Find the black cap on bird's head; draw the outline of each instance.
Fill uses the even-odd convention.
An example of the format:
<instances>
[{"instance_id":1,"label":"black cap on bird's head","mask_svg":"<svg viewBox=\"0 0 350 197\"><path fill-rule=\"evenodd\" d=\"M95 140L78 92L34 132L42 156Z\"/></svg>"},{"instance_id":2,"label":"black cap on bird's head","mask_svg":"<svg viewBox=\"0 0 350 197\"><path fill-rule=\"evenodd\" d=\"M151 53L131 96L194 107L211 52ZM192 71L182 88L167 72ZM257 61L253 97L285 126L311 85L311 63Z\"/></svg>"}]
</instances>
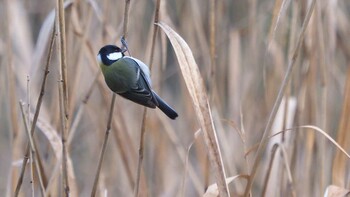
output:
<instances>
[{"instance_id":1,"label":"black cap on bird's head","mask_svg":"<svg viewBox=\"0 0 350 197\"><path fill-rule=\"evenodd\" d=\"M99 52L97 56L99 63L108 66L112 64L118 60L119 59L123 57L124 55L125 50L123 50L117 46L113 45L107 45L103 47L99 50Z\"/></svg>"}]
</instances>

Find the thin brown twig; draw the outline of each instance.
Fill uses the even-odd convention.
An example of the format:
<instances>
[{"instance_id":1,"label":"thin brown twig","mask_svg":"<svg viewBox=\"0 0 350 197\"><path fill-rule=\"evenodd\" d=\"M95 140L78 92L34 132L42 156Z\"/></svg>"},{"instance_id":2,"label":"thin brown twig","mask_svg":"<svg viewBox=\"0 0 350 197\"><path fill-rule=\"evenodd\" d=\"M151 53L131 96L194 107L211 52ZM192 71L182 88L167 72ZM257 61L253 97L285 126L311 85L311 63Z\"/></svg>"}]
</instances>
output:
<instances>
[{"instance_id":1,"label":"thin brown twig","mask_svg":"<svg viewBox=\"0 0 350 197\"><path fill-rule=\"evenodd\" d=\"M45 88L47 79L47 75L49 74L49 63L50 65L53 49L53 47L56 35L55 32L55 25L52 30L52 31L49 48L49 52L46 61L41 88L39 96L37 101L36 108L33 120L31 127L30 134L33 136L38 118L40 112L41 106L45 92ZM28 142L22 164L20 176L17 182L17 183L14 196L18 197L20 189L23 182L24 175L25 171L25 167L27 163L29 156L30 147L29 142Z\"/></svg>"},{"instance_id":2,"label":"thin brown twig","mask_svg":"<svg viewBox=\"0 0 350 197\"><path fill-rule=\"evenodd\" d=\"M290 61L289 62L287 70L279 91L275 102L266 125L263 135L260 142L264 142L268 136L269 133L271 129L273 121L276 115L284 94L287 87L287 85L291 77L292 72L295 65L296 60L299 54L299 50L302 43L304 39L303 40L305 33L307 27L312 13L314 9L315 1L316 0L313 0L310 6L302 26L297 43L297 44L294 50L293 55ZM259 147L256 154L253 165L251 174L246 187L244 196L248 196L252 186L257 170L258 167L260 163L263 152L265 150L266 144L264 143L260 143Z\"/></svg>"}]
</instances>

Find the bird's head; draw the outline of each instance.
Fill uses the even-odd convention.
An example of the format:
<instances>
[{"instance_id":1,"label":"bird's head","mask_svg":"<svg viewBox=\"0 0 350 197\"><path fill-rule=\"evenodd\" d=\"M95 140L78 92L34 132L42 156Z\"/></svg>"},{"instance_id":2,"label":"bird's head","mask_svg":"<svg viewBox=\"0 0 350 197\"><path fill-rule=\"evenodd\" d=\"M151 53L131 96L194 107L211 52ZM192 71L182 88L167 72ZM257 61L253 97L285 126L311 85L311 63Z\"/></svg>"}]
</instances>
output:
<instances>
[{"instance_id":1,"label":"bird's head","mask_svg":"<svg viewBox=\"0 0 350 197\"><path fill-rule=\"evenodd\" d=\"M97 54L97 59L100 65L103 65L108 66L112 64L124 56L124 51L120 48L114 45L107 45L103 47L99 50L98 56Z\"/></svg>"}]
</instances>

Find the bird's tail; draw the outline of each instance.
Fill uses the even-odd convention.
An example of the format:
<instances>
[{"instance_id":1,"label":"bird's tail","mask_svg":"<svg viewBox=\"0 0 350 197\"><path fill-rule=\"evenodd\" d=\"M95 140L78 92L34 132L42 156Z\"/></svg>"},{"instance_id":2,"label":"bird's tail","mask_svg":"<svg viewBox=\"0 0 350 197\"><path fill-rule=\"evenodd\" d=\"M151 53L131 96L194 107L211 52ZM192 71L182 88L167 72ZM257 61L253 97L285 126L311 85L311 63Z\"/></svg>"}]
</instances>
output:
<instances>
[{"instance_id":1,"label":"bird's tail","mask_svg":"<svg viewBox=\"0 0 350 197\"><path fill-rule=\"evenodd\" d=\"M177 112L173 109L164 101L154 92L153 93L155 96L157 100L159 105L158 106L159 109L169 117L169 118L174 119L179 116L178 115Z\"/></svg>"}]
</instances>

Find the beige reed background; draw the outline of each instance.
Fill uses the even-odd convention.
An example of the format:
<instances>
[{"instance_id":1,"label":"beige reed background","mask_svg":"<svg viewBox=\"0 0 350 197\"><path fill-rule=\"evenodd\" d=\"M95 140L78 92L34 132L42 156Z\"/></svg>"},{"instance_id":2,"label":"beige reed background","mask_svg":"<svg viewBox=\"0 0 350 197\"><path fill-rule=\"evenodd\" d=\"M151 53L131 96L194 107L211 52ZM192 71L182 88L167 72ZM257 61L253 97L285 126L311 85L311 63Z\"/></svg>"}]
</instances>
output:
<instances>
[{"instance_id":1,"label":"beige reed background","mask_svg":"<svg viewBox=\"0 0 350 197\"><path fill-rule=\"evenodd\" d=\"M322 196L326 193L339 192L350 193L350 121L350 1L304 0L297 1L283 0L161 0L159 8L159 27L155 40L152 72L153 88L180 114L176 120L170 120L158 110L147 110L139 191L139 196L216 196L219 191L213 184L218 181L221 196L225 196L225 184L216 178L221 174L226 176L230 196L252 195L257 196ZM70 196L91 196L101 148L105 133L112 94L105 83L96 61L98 50L106 44L120 44L119 39L123 34L125 0L74 0L64 2L65 39L66 55L62 57L58 23L55 24L55 10L62 1L20 0L0 0L0 196L14 196L17 186L18 196L66 196L62 186L68 183ZM118 96L116 100L109 138L97 188L96 196L131 196L135 195L140 137L144 108ZM131 55L149 64L155 25L154 20L157 4L156 0L131 0L127 28L127 39ZM211 150L206 137L215 133L221 154L218 160L209 157ZM66 135L66 162L62 162L62 130ZM24 174L20 176L26 149L31 150ZM32 124L40 95L42 99L36 125ZM195 78L183 69L197 69L197 64L201 77ZM224 168L217 168L213 165L221 160ZM201 85L202 78L206 89L195 88ZM33 139L29 138L32 125L34 130ZM60 68L65 61L66 70ZM23 184L17 184L23 176ZM191 90L190 80L195 84ZM192 53L196 64L191 61Z\"/></svg>"}]
</instances>

